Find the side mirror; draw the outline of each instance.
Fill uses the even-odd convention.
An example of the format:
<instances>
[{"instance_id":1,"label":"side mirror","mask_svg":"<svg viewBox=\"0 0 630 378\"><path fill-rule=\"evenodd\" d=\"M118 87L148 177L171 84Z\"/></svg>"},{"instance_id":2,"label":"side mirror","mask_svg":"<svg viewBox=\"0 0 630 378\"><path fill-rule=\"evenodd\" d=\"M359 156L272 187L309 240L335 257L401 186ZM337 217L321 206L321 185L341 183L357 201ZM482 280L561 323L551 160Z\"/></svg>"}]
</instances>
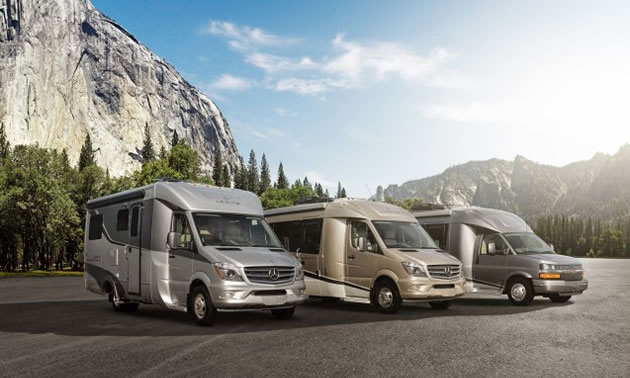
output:
<instances>
[{"instance_id":1,"label":"side mirror","mask_svg":"<svg viewBox=\"0 0 630 378\"><path fill-rule=\"evenodd\" d=\"M551 243L548 245L552 248L550 249L555 252L555 248L553 244Z\"/></svg>"},{"instance_id":2,"label":"side mirror","mask_svg":"<svg viewBox=\"0 0 630 378\"><path fill-rule=\"evenodd\" d=\"M285 250L290 251L290 241L288 237L283 237L282 243Z\"/></svg>"},{"instance_id":3,"label":"side mirror","mask_svg":"<svg viewBox=\"0 0 630 378\"><path fill-rule=\"evenodd\" d=\"M183 234L172 231L168 233L167 240L168 247L171 249L178 249L193 250L192 234Z\"/></svg>"},{"instance_id":4,"label":"side mirror","mask_svg":"<svg viewBox=\"0 0 630 378\"><path fill-rule=\"evenodd\" d=\"M170 249L174 249L177 248L176 237L176 232L172 231L168 233L167 240L167 244Z\"/></svg>"},{"instance_id":5,"label":"side mirror","mask_svg":"<svg viewBox=\"0 0 630 378\"><path fill-rule=\"evenodd\" d=\"M493 255L497 254L496 253L496 247L495 243L489 243L488 246L488 254Z\"/></svg>"},{"instance_id":6,"label":"side mirror","mask_svg":"<svg viewBox=\"0 0 630 378\"><path fill-rule=\"evenodd\" d=\"M438 239L434 239L434 244L435 242L436 246L440 247L440 241Z\"/></svg>"},{"instance_id":7,"label":"side mirror","mask_svg":"<svg viewBox=\"0 0 630 378\"><path fill-rule=\"evenodd\" d=\"M367 239L364 237L359 237L358 242L358 250L362 252L365 251L367 251Z\"/></svg>"}]
</instances>

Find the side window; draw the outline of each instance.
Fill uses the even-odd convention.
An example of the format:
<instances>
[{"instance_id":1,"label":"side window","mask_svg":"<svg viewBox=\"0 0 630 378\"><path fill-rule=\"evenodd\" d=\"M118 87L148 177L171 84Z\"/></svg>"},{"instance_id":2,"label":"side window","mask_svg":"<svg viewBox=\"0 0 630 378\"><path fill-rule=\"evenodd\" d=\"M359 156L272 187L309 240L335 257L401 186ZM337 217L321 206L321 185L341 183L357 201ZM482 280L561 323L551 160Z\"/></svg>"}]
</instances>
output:
<instances>
[{"instance_id":1,"label":"side window","mask_svg":"<svg viewBox=\"0 0 630 378\"><path fill-rule=\"evenodd\" d=\"M173 218L172 229L170 230L176 232L176 248L186 248L188 244L192 241L192 236L190 227L187 219L185 214L175 214Z\"/></svg>"},{"instance_id":2,"label":"side window","mask_svg":"<svg viewBox=\"0 0 630 378\"><path fill-rule=\"evenodd\" d=\"M301 222L294 222L284 222L276 223L272 225L274 231L279 238L281 242L286 249L291 252L302 252L303 247L302 244L302 227Z\"/></svg>"},{"instance_id":3,"label":"side window","mask_svg":"<svg viewBox=\"0 0 630 378\"><path fill-rule=\"evenodd\" d=\"M139 217L139 212L140 208L137 206L132 208L132 212L130 230L130 235L132 236L136 236L138 235Z\"/></svg>"},{"instance_id":4,"label":"side window","mask_svg":"<svg viewBox=\"0 0 630 378\"><path fill-rule=\"evenodd\" d=\"M358 249L359 245L359 239L362 237L366 238L368 252L379 252L379 248L373 233L365 222L358 221L354 221L351 225L351 244L353 248Z\"/></svg>"},{"instance_id":5,"label":"side window","mask_svg":"<svg viewBox=\"0 0 630 378\"><path fill-rule=\"evenodd\" d=\"M103 225L103 214L95 214L91 215L89 225L89 231L88 236L89 240L96 240L101 239L102 235Z\"/></svg>"},{"instance_id":6,"label":"side window","mask_svg":"<svg viewBox=\"0 0 630 378\"><path fill-rule=\"evenodd\" d=\"M422 226L427 232L431 237L432 240L437 241L438 247L443 249L447 247L447 242L449 226L448 224L427 224Z\"/></svg>"},{"instance_id":7,"label":"side window","mask_svg":"<svg viewBox=\"0 0 630 378\"><path fill-rule=\"evenodd\" d=\"M129 209L122 209L118 211L117 216L116 230L119 231L127 231L128 229L129 217Z\"/></svg>"},{"instance_id":8,"label":"side window","mask_svg":"<svg viewBox=\"0 0 630 378\"><path fill-rule=\"evenodd\" d=\"M492 255L489 250L489 244L494 243L496 252L497 251L507 250L507 246L506 244L500 235L495 233L496 234L488 234L484 235L481 243L480 252L481 255Z\"/></svg>"},{"instance_id":9,"label":"side window","mask_svg":"<svg viewBox=\"0 0 630 378\"><path fill-rule=\"evenodd\" d=\"M320 250L320 245L322 225L322 219L306 221L302 222L303 230L303 235L302 250L299 252L313 254L318 254Z\"/></svg>"}]
</instances>

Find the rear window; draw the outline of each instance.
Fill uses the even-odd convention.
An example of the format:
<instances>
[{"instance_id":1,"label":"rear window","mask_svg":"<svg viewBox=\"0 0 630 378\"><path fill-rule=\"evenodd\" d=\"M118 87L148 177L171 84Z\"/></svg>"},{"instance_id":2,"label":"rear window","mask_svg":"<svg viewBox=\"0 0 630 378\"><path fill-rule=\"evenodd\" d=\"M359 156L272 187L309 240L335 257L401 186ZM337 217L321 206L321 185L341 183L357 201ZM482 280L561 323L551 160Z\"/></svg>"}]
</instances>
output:
<instances>
[{"instance_id":1,"label":"rear window","mask_svg":"<svg viewBox=\"0 0 630 378\"><path fill-rule=\"evenodd\" d=\"M88 236L89 240L96 240L101 239L102 235L103 225L103 214L95 214L90 217L89 228Z\"/></svg>"}]
</instances>

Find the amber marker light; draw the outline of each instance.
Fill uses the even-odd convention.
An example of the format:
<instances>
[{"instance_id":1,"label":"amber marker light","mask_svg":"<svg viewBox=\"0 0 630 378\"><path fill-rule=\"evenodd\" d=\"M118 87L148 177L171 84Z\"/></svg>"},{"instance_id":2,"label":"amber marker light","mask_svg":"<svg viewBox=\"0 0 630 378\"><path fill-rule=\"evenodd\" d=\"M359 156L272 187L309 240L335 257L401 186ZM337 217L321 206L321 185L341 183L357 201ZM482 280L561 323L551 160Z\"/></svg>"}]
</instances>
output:
<instances>
[{"instance_id":1,"label":"amber marker light","mask_svg":"<svg viewBox=\"0 0 630 378\"><path fill-rule=\"evenodd\" d=\"M561 278L561 274L559 273L539 273L539 278L544 279L559 279Z\"/></svg>"}]
</instances>

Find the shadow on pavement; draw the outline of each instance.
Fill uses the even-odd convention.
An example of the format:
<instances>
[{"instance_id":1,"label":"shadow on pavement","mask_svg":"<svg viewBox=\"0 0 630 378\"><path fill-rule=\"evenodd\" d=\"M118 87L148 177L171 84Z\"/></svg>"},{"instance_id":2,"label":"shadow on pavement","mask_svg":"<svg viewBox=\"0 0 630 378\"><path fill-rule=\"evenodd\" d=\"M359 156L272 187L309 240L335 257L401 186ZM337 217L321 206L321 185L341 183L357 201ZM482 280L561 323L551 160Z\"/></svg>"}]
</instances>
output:
<instances>
[{"instance_id":1,"label":"shadow on pavement","mask_svg":"<svg viewBox=\"0 0 630 378\"><path fill-rule=\"evenodd\" d=\"M169 310L153 305L142 305L136 313L114 313L106 299L95 300L0 304L0 332L9 332L39 334L51 333L59 335L82 336L192 336L294 329L345 324L349 325L372 322L410 321L443 316L502 316L525 313L545 309L550 307L571 305L571 302L559 305L550 303L547 299L536 299L530 306L522 307L512 306L506 298L481 299L473 298L458 299L448 310L433 310L426 304L405 304L399 313L392 315L378 313L368 305L312 301L298 307L294 319L287 321L275 320L268 311L219 313L214 326L210 327L201 327L196 325L187 314Z\"/></svg>"}]
</instances>

